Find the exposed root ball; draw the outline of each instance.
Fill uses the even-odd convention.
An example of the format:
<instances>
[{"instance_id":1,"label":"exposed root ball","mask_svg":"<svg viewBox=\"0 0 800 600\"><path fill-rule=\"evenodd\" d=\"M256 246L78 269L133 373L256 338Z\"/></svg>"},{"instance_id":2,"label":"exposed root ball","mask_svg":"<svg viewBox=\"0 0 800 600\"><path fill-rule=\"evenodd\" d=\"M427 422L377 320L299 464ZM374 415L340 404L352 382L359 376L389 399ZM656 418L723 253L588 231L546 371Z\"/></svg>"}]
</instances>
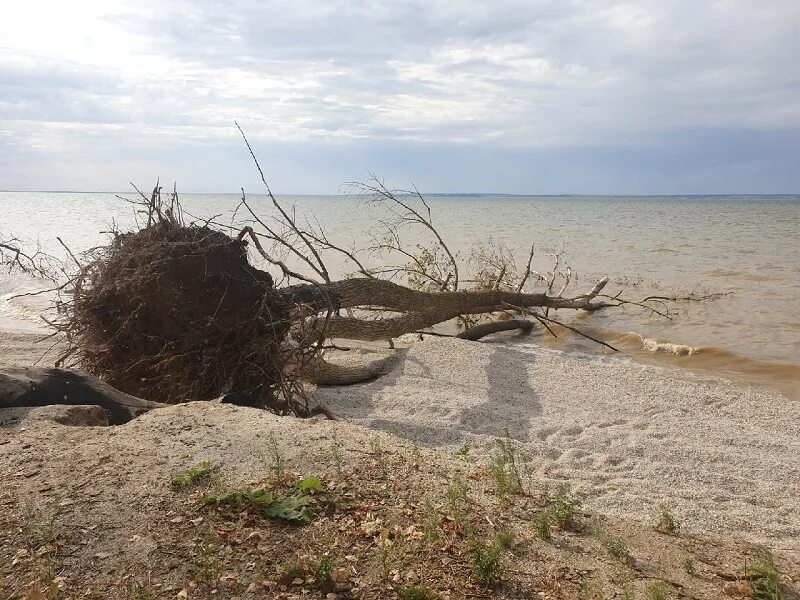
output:
<instances>
[{"instance_id":1,"label":"exposed root ball","mask_svg":"<svg viewBox=\"0 0 800 600\"><path fill-rule=\"evenodd\" d=\"M185 226L164 220L134 233L120 235L83 272L74 292L72 318L69 328L83 368L127 393L150 400L169 403L212 399L224 393L233 393L240 403L270 406L274 384L280 380L282 368L281 343L289 330L288 309L274 288L271 276L248 264L246 243L205 227Z\"/></svg>"}]
</instances>

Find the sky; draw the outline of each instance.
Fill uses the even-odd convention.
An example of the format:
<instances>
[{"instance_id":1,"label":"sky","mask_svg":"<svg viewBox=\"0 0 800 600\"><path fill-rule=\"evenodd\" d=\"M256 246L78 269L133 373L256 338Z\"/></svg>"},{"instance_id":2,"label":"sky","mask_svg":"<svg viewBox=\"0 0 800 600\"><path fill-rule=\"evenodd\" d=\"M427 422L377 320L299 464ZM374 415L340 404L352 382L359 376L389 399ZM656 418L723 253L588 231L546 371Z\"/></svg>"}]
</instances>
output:
<instances>
[{"instance_id":1,"label":"sky","mask_svg":"<svg viewBox=\"0 0 800 600\"><path fill-rule=\"evenodd\" d=\"M73 0L0 0L0 190L125 190L131 180L146 188L158 177L186 191L231 192L260 189L258 177L234 121L244 128L274 192L335 194L343 182L366 179L371 172L402 188L413 184L427 192L486 192L546 194L661 194L800 193L800 0L644 0L629 3L606 0L379 1Z\"/></svg>"}]
</instances>

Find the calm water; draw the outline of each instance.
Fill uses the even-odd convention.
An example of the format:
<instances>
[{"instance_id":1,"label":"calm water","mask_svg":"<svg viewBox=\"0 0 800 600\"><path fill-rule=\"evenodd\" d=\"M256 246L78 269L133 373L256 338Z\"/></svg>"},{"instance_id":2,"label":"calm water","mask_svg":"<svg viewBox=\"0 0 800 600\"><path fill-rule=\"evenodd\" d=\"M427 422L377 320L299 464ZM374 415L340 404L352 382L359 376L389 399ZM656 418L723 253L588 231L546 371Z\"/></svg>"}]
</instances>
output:
<instances>
[{"instance_id":1,"label":"calm water","mask_svg":"<svg viewBox=\"0 0 800 600\"><path fill-rule=\"evenodd\" d=\"M778 389L796 398L800 393L800 196L782 197L452 197L430 197L434 220L453 249L468 254L470 247L491 237L517 251L522 268L531 242L541 251L566 249L567 260L577 274L579 289L589 288L593 277L608 274L614 282L632 285L626 293L630 298L687 290L731 293L713 302L683 305L672 321L631 309L568 317L620 347L629 359L710 372ZM54 237L59 236L76 252L103 242L112 221L124 230L135 222L131 206L109 194L0 192L0 230L40 243L43 248L60 252ZM336 240L363 241L372 223L369 210L352 197L286 196L282 200L316 216ZM35 289L38 283L22 277L1 275L0 280L0 327L34 327L45 302L43 298L8 299L16 292ZM182 202L190 213L203 218L221 214L219 219L229 223L238 195L183 195ZM560 348L599 351L572 337L545 342ZM264 199L252 197L254 204L270 214ZM541 255L535 266L545 269L549 259ZM337 270L348 271L348 266L334 261Z\"/></svg>"}]
</instances>

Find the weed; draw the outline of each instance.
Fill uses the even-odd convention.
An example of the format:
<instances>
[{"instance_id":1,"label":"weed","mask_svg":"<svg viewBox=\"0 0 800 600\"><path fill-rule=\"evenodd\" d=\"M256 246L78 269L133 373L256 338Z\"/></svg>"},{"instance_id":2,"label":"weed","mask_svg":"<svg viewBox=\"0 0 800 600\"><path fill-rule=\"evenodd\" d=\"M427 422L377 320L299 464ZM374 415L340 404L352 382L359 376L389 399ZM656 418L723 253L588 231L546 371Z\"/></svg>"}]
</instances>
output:
<instances>
[{"instance_id":1,"label":"weed","mask_svg":"<svg viewBox=\"0 0 800 600\"><path fill-rule=\"evenodd\" d=\"M501 557L502 549L497 545L493 543L491 544L476 544L473 550L473 572L476 578L484 585L491 585L497 581L500 575L501 569Z\"/></svg>"},{"instance_id":2,"label":"weed","mask_svg":"<svg viewBox=\"0 0 800 600\"><path fill-rule=\"evenodd\" d=\"M505 530L497 533L495 537L495 543L502 549L506 549L510 548L513 544L515 540L515 535L513 531Z\"/></svg>"},{"instance_id":3,"label":"weed","mask_svg":"<svg viewBox=\"0 0 800 600\"><path fill-rule=\"evenodd\" d=\"M332 576L333 560L330 552L326 552L322 557L320 561L314 570L315 582L322 593L329 593L333 588L333 580Z\"/></svg>"},{"instance_id":4,"label":"weed","mask_svg":"<svg viewBox=\"0 0 800 600\"><path fill-rule=\"evenodd\" d=\"M622 595L623 600L635 600L635 589L633 583L629 582L623 586Z\"/></svg>"},{"instance_id":5,"label":"weed","mask_svg":"<svg viewBox=\"0 0 800 600\"><path fill-rule=\"evenodd\" d=\"M217 581L222 570L222 566L219 556L220 547L211 531L207 531L206 534L200 544L198 554L194 556L192 561L195 578L196 583L211 588Z\"/></svg>"},{"instance_id":6,"label":"weed","mask_svg":"<svg viewBox=\"0 0 800 600\"><path fill-rule=\"evenodd\" d=\"M667 508L663 508L656 527L656 531L669 535L678 535L680 530L680 524L674 517Z\"/></svg>"},{"instance_id":7,"label":"weed","mask_svg":"<svg viewBox=\"0 0 800 600\"><path fill-rule=\"evenodd\" d=\"M424 587L414 586L402 589L399 593L401 600L436 600L440 597L435 593Z\"/></svg>"},{"instance_id":8,"label":"weed","mask_svg":"<svg viewBox=\"0 0 800 600\"><path fill-rule=\"evenodd\" d=\"M614 558L624 565L630 565L633 559L627 546L622 540L610 534L606 534L606 536L601 540L609 553Z\"/></svg>"},{"instance_id":9,"label":"weed","mask_svg":"<svg viewBox=\"0 0 800 600\"><path fill-rule=\"evenodd\" d=\"M284 476L286 468L286 460L279 447L273 431L268 436L267 450L269 461L269 469L274 477L275 479L280 479Z\"/></svg>"},{"instance_id":10,"label":"weed","mask_svg":"<svg viewBox=\"0 0 800 600\"><path fill-rule=\"evenodd\" d=\"M333 433L333 438L330 449L330 453L337 475L341 476L343 473L343 459L342 448L343 446L337 435L335 429Z\"/></svg>"},{"instance_id":11,"label":"weed","mask_svg":"<svg viewBox=\"0 0 800 600\"><path fill-rule=\"evenodd\" d=\"M324 488L323 484L318 477L312 475L300 481L296 486L300 490L307 493L312 493L321 492Z\"/></svg>"},{"instance_id":12,"label":"weed","mask_svg":"<svg viewBox=\"0 0 800 600\"><path fill-rule=\"evenodd\" d=\"M648 600L668 600L672 595L672 589L669 585L662 581L655 581L646 585L645 590L645 595Z\"/></svg>"},{"instance_id":13,"label":"weed","mask_svg":"<svg viewBox=\"0 0 800 600\"><path fill-rule=\"evenodd\" d=\"M369 444L371 453L375 456L380 470L382 479L388 479L388 466L385 459L385 452L382 447L378 437L375 436L370 438Z\"/></svg>"},{"instance_id":14,"label":"weed","mask_svg":"<svg viewBox=\"0 0 800 600\"><path fill-rule=\"evenodd\" d=\"M466 459L471 449L471 448L468 442L464 442L455 452L455 455Z\"/></svg>"},{"instance_id":15,"label":"weed","mask_svg":"<svg viewBox=\"0 0 800 600\"><path fill-rule=\"evenodd\" d=\"M581 501L575 497L567 486L562 486L557 494L551 501L547 509L550 513L553 522L560 528L566 530L574 530L579 528L580 524L578 523L577 514L581 506Z\"/></svg>"},{"instance_id":16,"label":"weed","mask_svg":"<svg viewBox=\"0 0 800 600\"><path fill-rule=\"evenodd\" d=\"M252 511L261 512L264 516L296 523L309 523L317 516L309 506L310 500L307 493L301 490L295 493L277 497L263 489L245 489L226 492L216 496L210 495L201 499L204 505L232 505L242 506Z\"/></svg>"},{"instance_id":17,"label":"weed","mask_svg":"<svg viewBox=\"0 0 800 600\"><path fill-rule=\"evenodd\" d=\"M135 581L131 584L130 593L131 600L155 600L156 597L153 588L149 584L143 585Z\"/></svg>"},{"instance_id":18,"label":"weed","mask_svg":"<svg viewBox=\"0 0 800 600\"><path fill-rule=\"evenodd\" d=\"M184 489L198 485L200 483L208 480L215 469L215 467L210 460L204 460L196 466L185 470L180 473L173 478L171 484L174 489Z\"/></svg>"},{"instance_id":19,"label":"weed","mask_svg":"<svg viewBox=\"0 0 800 600\"><path fill-rule=\"evenodd\" d=\"M521 494L523 491L521 462L516 449L509 436L507 428L504 437L496 439L497 449L490 465L490 470L494 478L497 492L501 501L505 501L510 495Z\"/></svg>"},{"instance_id":20,"label":"weed","mask_svg":"<svg viewBox=\"0 0 800 600\"><path fill-rule=\"evenodd\" d=\"M551 520L549 511L545 510L538 514L534 521L534 528L539 538L545 541L549 541L552 539L551 528Z\"/></svg>"},{"instance_id":21,"label":"weed","mask_svg":"<svg viewBox=\"0 0 800 600\"><path fill-rule=\"evenodd\" d=\"M752 583L753 587L752 598L756 600L784 600L785 596L782 590L781 580L781 576L775 564L772 552L767 548L763 546L759 546L756 550L756 560L750 567L745 569L747 575L755 575L759 576Z\"/></svg>"},{"instance_id":22,"label":"weed","mask_svg":"<svg viewBox=\"0 0 800 600\"><path fill-rule=\"evenodd\" d=\"M684 570L688 575L693 576L696 574L693 558L687 557L683 563Z\"/></svg>"},{"instance_id":23,"label":"weed","mask_svg":"<svg viewBox=\"0 0 800 600\"><path fill-rule=\"evenodd\" d=\"M583 579L581 582L581 598L584 600L605 600L605 592L602 583L593 579Z\"/></svg>"},{"instance_id":24,"label":"weed","mask_svg":"<svg viewBox=\"0 0 800 600\"><path fill-rule=\"evenodd\" d=\"M301 564L295 560L291 560L282 565L278 572L278 580L281 584L288 585L292 583L295 579L302 578L304 574L304 570Z\"/></svg>"},{"instance_id":25,"label":"weed","mask_svg":"<svg viewBox=\"0 0 800 600\"><path fill-rule=\"evenodd\" d=\"M448 484L446 495L447 504L452 517L459 526L463 526L465 524L469 506L469 491L460 473L456 472L451 478Z\"/></svg>"},{"instance_id":26,"label":"weed","mask_svg":"<svg viewBox=\"0 0 800 600\"><path fill-rule=\"evenodd\" d=\"M422 511L424 520L424 534L426 539L432 542L438 540L439 536L439 531L440 517L437 508L430 499L426 499L423 505Z\"/></svg>"},{"instance_id":27,"label":"weed","mask_svg":"<svg viewBox=\"0 0 800 600\"><path fill-rule=\"evenodd\" d=\"M633 558L626 544L620 539L616 537L605 528L602 518L594 517L590 526L590 531L606 549L610 555L623 565L629 566L633 563Z\"/></svg>"}]
</instances>

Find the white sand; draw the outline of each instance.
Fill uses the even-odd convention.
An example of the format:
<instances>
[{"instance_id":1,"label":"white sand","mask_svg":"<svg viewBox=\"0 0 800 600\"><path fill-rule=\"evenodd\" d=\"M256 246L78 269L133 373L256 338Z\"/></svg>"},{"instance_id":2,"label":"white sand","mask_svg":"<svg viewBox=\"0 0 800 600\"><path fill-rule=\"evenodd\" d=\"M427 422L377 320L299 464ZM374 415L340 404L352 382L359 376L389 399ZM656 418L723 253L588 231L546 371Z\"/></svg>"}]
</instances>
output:
<instances>
[{"instance_id":1,"label":"white sand","mask_svg":"<svg viewBox=\"0 0 800 600\"><path fill-rule=\"evenodd\" d=\"M317 397L348 420L415 440L422 445L454 447L468 441L477 460L486 460L492 452L493 439L506 429L530 457L534 481L565 481L587 497L590 508L606 513L653 523L663 505L668 506L688 530L715 532L783 545L800 540L800 405L779 396L742 388L722 381L678 378L677 372L632 364L616 359L600 359L540 350L528 353L500 345L431 338L408 349L391 373L369 384L317 390Z\"/></svg>"}]
</instances>

